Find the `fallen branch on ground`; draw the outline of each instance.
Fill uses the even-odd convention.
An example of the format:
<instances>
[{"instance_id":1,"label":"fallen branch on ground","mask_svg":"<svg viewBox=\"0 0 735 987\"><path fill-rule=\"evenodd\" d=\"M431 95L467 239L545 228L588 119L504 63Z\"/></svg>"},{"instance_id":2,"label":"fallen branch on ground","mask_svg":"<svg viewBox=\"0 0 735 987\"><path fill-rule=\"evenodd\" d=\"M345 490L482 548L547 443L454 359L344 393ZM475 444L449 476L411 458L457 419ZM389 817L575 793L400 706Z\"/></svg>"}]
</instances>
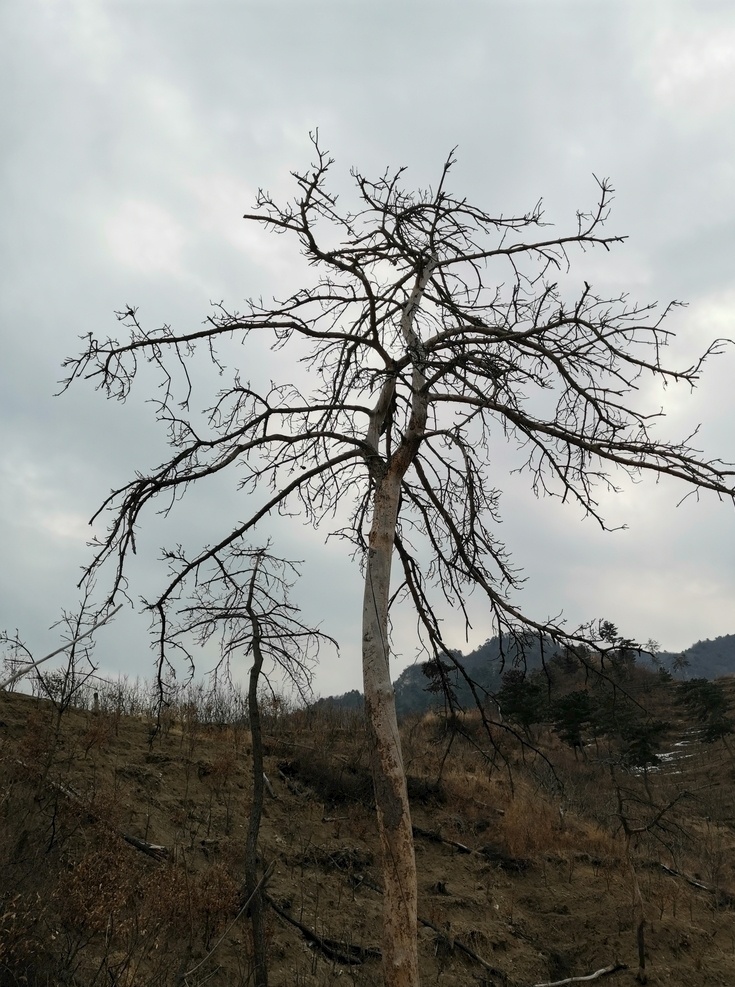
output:
<instances>
[{"instance_id":1,"label":"fallen branch on ground","mask_svg":"<svg viewBox=\"0 0 735 987\"><path fill-rule=\"evenodd\" d=\"M298 785L294 782L280 769L278 769L278 773L290 791L299 797L303 797L304 793Z\"/></svg>"},{"instance_id":2,"label":"fallen branch on ground","mask_svg":"<svg viewBox=\"0 0 735 987\"><path fill-rule=\"evenodd\" d=\"M573 977L553 982L544 982L534 985L534 987L561 987L564 985L581 982L588 982L596 979L600 977L614 973L618 971L627 969L627 964L616 963L596 971L590 975Z\"/></svg>"},{"instance_id":3,"label":"fallen branch on ground","mask_svg":"<svg viewBox=\"0 0 735 987\"><path fill-rule=\"evenodd\" d=\"M167 858L169 854L167 847L160 845L152 844L144 840L126 833L120 830L117 830L120 836L130 845L156 860L161 861Z\"/></svg>"},{"instance_id":4,"label":"fallen branch on ground","mask_svg":"<svg viewBox=\"0 0 735 987\"><path fill-rule=\"evenodd\" d=\"M169 851L167 847L150 843L143 839L124 832L92 811L86 804L84 797L70 785L66 785L51 778L46 778L44 784L70 800L80 805L86 811L91 822L101 822L118 835L131 846L160 862L168 857ZM28 770L33 770L30 765L20 759L16 759L17 763Z\"/></svg>"},{"instance_id":5,"label":"fallen branch on ground","mask_svg":"<svg viewBox=\"0 0 735 987\"><path fill-rule=\"evenodd\" d=\"M735 894L726 890L716 888L675 869L661 863L661 868L667 873L672 876L680 877L694 887L707 892L716 896L720 904L735 906Z\"/></svg>"},{"instance_id":6,"label":"fallen branch on ground","mask_svg":"<svg viewBox=\"0 0 735 987\"><path fill-rule=\"evenodd\" d=\"M263 780L267 790L272 799L277 799L277 795L276 795L268 778L266 774L263 771Z\"/></svg>"},{"instance_id":7,"label":"fallen branch on ground","mask_svg":"<svg viewBox=\"0 0 735 987\"><path fill-rule=\"evenodd\" d=\"M469 847L456 841L442 837L438 832L431 830L425 830L414 825L412 828L414 835L431 841L451 846L458 850L459 852L469 854L473 852Z\"/></svg>"},{"instance_id":8,"label":"fallen branch on ground","mask_svg":"<svg viewBox=\"0 0 735 987\"><path fill-rule=\"evenodd\" d=\"M490 973L496 975L503 976L503 972L497 968L493 967L485 960L455 937L450 937L430 921L419 916L417 921L425 927L432 929L452 950L457 949L464 953L480 965Z\"/></svg>"},{"instance_id":9,"label":"fallen branch on ground","mask_svg":"<svg viewBox=\"0 0 735 987\"><path fill-rule=\"evenodd\" d=\"M457 937L449 937L440 929L430 921L419 916L417 916L418 923L426 927L431 929L441 937L452 949L457 949L464 953L489 972L502 977L502 971L494 967L463 943ZM357 888L362 885L381 894L384 893L381 888L364 875L355 875L358 881L353 881L353 887Z\"/></svg>"},{"instance_id":10,"label":"fallen branch on ground","mask_svg":"<svg viewBox=\"0 0 735 987\"><path fill-rule=\"evenodd\" d=\"M485 846L479 849L473 849L457 841L442 836L435 830L426 830L414 825L412 828L414 836L452 847L461 853L479 855L503 867L520 872L528 868L530 862L524 859L512 857L502 851L490 846Z\"/></svg>"},{"instance_id":11,"label":"fallen branch on ground","mask_svg":"<svg viewBox=\"0 0 735 987\"><path fill-rule=\"evenodd\" d=\"M289 914L274 901L269 895L264 895L265 899L278 915L299 930L307 941L318 948L329 958L345 965L355 965L362 964L367 958L382 958L382 952L376 948L364 947L342 942L325 937L320 936Z\"/></svg>"}]
</instances>

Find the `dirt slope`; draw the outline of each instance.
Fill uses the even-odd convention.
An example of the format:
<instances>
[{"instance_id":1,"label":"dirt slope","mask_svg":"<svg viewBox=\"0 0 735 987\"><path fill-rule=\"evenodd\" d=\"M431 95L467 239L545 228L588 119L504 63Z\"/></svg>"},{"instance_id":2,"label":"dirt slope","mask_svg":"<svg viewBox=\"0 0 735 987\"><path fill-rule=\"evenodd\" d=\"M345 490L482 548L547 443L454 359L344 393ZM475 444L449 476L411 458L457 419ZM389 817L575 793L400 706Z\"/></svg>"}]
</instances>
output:
<instances>
[{"instance_id":1,"label":"dirt slope","mask_svg":"<svg viewBox=\"0 0 735 987\"><path fill-rule=\"evenodd\" d=\"M204 728L192 707L152 738L152 722L111 712L67 711L58 729L51 704L25 696L2 694L0 703L0 984L247 984L250 971L249 927L240 911L243 849L249 806L249 735L246 729ZM634 983L638 967L633 884L608 766L590 755L578 760L549 736L558 779L552 780L544 763L511 750L512 773L479 736L455 740L437 781L448 741L437 721L407 724L403 741L411 783L420 887L422 981L447 985L490 984L518 987L585 975L616 963L627 966L599 980L619 987ZM380 984L380 879L364 736L355 718L300 713L268 721L267 773L274 795L266 799L261 858L274 866L268 883L271 984L323 986L346 976L357 985ZM649 984L730 985L735 982L735 915L727 890L735 890L732 762L724 745L694 746L659 772L618 777L628 806L636 806L638 825L669 804L654 832L632 836L631 853L643 901L647 976ZM662 863L707 886L702 889L662 868Z\"/></svg>"}]
</instances>

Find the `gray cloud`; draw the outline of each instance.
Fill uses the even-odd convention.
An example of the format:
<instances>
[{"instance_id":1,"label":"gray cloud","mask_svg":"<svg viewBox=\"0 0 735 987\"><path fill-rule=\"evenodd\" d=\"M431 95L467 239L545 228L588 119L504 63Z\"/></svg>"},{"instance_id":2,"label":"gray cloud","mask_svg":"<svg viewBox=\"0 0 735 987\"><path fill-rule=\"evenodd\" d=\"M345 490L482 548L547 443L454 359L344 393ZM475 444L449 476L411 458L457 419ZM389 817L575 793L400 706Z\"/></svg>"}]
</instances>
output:
<instances>
[{"instance_id":1,"label":"gray cloud","mask_svg":"<svg viewBox=\"0 0 735 987\"><path fill-rule=\"evenodd\" d=\"M308 131L316 127L337 159L335 181L343 196L350 196L349 165L371 174L406 164L408 183L434 182L450 148L459 145L453 188L502 213L525 211L544 195L548 219L568 229L576 211L595 202L593 173L611 176L618 192L609 226L631 238L611 254L577 257L570 278L615 294L628 288L638 300L682 298L693 303L670 320L681 336L670 356L685 361L713 335L734 336L735 183L733 177L735 15L725 5L530 3L195 3L119 4L88 0L58 4L25 0L5 5L0 15L3 144L0 247L0 417L3 439L0 449L0 626L18 627L39 652L56 640L45 628L74 602L89 518L112 487L160 461L167 451L142 385L126 406L109 405L86 384L54 400L62 359L79 349L78 334L118 332L113 310L135 303L147 325L197 326L217 299L236 307L246 296L289 291L305 272L287 241L254 235L240 219L262 184L281 196L293 195L289 171L309 164ZM499 445L494 483L505 489L503 537L529 578L520 599L533 615L567 613L570 624L599 615L614 619L627 634L657 638L670 649L733 630L735 530L732 508L708 498L674 507L682 492L672 484L627 486L605 509L630 530L604 536L569 507L533 498L523 477L505 477L516 453ZM323 663L316 686L324 693L359 685L359 575L340 544L295 522L272 526L281 551L306 561L299 592L307 615L341 638L342 659ZM733 461L733 350L715 361L696 396L645 388L640 399L672 409L660 430L680 438L699 420L707 452ZM203 491L179 507L168 527L152 523L135 570L135 597L156 587L158 548L170 537L210 540L209 519L237 520L243 498L232 479ZM143 622L127 617L99 639L104 668L146 674L151 668ZM475 603L469 642L454 614L444 615L459 647L475 647L490 631ZM407 612L394 627L401 665L415 656L415 627ZM264 376L273 358L263 349L244 370Z\"/></svg>"}]
</instances>

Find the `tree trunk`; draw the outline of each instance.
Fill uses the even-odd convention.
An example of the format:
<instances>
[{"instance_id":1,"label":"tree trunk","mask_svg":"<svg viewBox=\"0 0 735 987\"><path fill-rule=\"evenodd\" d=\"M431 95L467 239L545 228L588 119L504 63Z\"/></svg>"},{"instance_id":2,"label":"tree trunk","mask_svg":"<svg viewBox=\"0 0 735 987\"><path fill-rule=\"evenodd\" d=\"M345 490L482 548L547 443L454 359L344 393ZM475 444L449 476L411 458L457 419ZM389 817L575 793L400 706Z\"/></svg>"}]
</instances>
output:
<instances>
[{"instance_id":1,"label":"tree trunk","mask_svg":"<svg viewBox=\"0 0 735 987\"><path fill-rule=\"evenodd\" d=\"M385 987L418 987L417 880L412 825L390 670L388 636L388 615L391 568L403 477L415 457L426 428L428 406L423 345L414 328L415 317L438 259L432 255L417 273L416 281L401 315L401 331L412 360L412 392L410 421L398 449L384 460L379 453L379 439L389 415L395 389L394 378L386 379L371 418L365 442L375 453L370 458L370 471L375 488L366 566L363 611L363 676L366 713L370 732L372 768L381 851L384 888L383 917L383 966Z\"/></svg>"},{"instance_id":2,"label":"tree trunk","mask_svg":"<svg viewBox=\"0 0 735 987\"><path fill-rule=\"evenodd\" d=\"M379 833L382 853L384 890L383 917L383 962L386 987L416 987L418 982L417 927L417 881L411 818L390 672L387 622L391 564L401 479L388 474L376 491L366 570L363 612L363 671L366 712L371 738L372 765Z\"/></svg>"},{"instance_id":3,"label":"tree trunk","mask_svg":"<svg viewBox=\"0 0 735 987\"><path fill-rule=\"evenodd\" d=\"M253 947L255 987L268 987L267 951L266 946L263 888L258 888L257 861L258 838L264 798L264 773L262 735L257 691L263 662L258 621L250 615L253 621L253 662L249 680L248 707L252 744L253 774L253 789L245 856L245 883L247 896L253 896L249 908L253 933Z\"/></svg>"}]
</instances>

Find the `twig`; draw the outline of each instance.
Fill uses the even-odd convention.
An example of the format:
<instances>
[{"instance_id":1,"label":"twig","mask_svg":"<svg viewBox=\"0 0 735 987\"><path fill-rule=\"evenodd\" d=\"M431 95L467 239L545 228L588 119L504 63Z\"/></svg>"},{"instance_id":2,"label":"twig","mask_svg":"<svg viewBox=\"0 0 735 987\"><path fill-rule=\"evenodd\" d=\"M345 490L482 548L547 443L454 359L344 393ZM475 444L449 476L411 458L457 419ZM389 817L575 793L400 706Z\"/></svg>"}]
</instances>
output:
<instances>
[{"instance_id":1,"label":"twig","mask_svg":"<svg viewBox=\"0 0 735 987\"><path fill-rule=\"evenodd\" d=\"M563 985L580 982L588 982L603 976L611 974L618 971L627 969L627 964L616 963L596 971L590 975L574 977L552 982L544 982L534 985L534 987L560 987Z\"/></svg>"},{"instance_id":2,"label":"twig","mask_svg":"<svg viewBox=\"0 0 735 987\"><path fill-rule=\"evenodd\" d=\"M93 633L96 630L110 620L124 606L120 604L103 618L98 621L89 629L42 658L31 662L24 668L14 673L5 681L0 683L0 690L4 690L9 686L32 670L48 660L65 651Z\"/></svg>"}]
</instances>

